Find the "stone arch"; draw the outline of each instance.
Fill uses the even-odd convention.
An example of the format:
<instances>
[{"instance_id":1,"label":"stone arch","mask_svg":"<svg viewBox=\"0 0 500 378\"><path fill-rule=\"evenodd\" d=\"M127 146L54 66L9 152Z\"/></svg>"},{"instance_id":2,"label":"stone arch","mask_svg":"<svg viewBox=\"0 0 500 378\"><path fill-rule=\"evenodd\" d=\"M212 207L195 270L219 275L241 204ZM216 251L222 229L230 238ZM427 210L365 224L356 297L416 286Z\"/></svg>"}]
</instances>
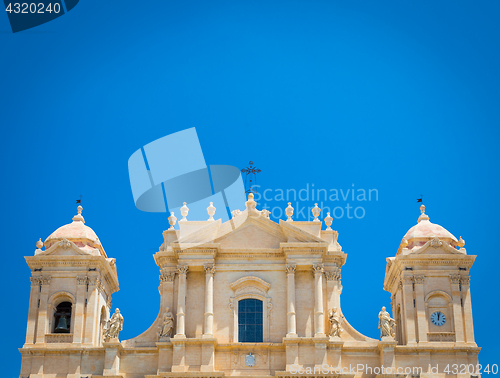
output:
<instances>
[{"instance_id":1,"label":"stone arch","mask_svg":"<svg viewBox=\"0 0 500 378\"><path fill-rule=\"evenodd\" d=\"M48 325L49 333L55 333L56 324L59 318L58 307L66 302L71 304L71 311L69 316L66 320L68 321L70 326L69 333L73 333L74 325L76 301L74 295L69 292L61 291L62 292L57 292L51 295L47 303L48 309L47 308L48 321Z\"/></svg>"}]
</instances>

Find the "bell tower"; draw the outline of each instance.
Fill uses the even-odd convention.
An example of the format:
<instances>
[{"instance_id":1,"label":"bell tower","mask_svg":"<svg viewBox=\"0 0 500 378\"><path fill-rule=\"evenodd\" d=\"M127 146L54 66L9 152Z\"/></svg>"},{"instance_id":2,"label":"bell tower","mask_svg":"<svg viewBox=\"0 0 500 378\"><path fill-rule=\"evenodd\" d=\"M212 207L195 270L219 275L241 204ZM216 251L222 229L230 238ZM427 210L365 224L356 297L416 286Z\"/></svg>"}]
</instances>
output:
<instances>
[{"instance_id":1,"label":"bell tower","mask_svg":"<svg viewBox=\"0 0 500 378\"><path fill-rule=\"evenodd\" d=\"M33 377L43 374L43 357L29 353L30 348L38 349L50 346L51 350L76 344L86 347L96 347L102 345L102 328L109 316L112 294L118 290L118 283L115 259L108 258L95 232L86 225L82 214L82 207L78 205L78 214L72 218L73 222L61 227L54 232L43 242L39 240L33 256L24 257L32 272L30 297L25 345L21 350L23 357L21 375Z\"/></svg>"},{"instance_id":2,"label":"bell tower","mask_svg":"<svg viewBox=\"0 0 500 378\"><path fill-rule=\"evenodd\" d=\"M471 351L477 349L475 353L476 362L478 349L474 339L469 272L477 256L468 255L464 247L465 243L462 237L458 240L442 226L431 223L422 204L418 223L409 230L403 238L395 257L387 258L387 262L384 289L390 292L393 315L396 322L396 340L399 345L414 346L418 345L433 346L470 347Z\"/></svg>"}]
</instances>

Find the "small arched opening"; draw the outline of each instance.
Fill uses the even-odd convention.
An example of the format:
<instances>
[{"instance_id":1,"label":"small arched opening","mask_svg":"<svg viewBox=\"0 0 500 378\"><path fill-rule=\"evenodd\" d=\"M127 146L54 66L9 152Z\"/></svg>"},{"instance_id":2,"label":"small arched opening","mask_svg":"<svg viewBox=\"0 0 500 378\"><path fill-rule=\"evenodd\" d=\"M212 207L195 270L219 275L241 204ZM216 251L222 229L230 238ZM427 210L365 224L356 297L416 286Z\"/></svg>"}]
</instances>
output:
<instances>
[{"instance_id":1,"label":"small arched opening","mask_svg":"<svg viewBox=\"0 0 500 378\"><path fill-rule=\"evenodd\" d=\"M70 333L71 325L72 303L67 301L63 301L56 306L54 314L54 328L53 333Z\"/></svg>"}]
</instances>

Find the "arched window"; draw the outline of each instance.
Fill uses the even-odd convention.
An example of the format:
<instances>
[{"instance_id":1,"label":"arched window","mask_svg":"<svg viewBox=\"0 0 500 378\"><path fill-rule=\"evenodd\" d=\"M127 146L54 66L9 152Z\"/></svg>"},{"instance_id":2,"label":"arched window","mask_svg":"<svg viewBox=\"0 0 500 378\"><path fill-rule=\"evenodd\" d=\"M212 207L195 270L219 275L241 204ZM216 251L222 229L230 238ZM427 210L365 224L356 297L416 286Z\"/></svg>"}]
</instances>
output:
<instances>
[{"instance_id":1,"label":"arched window","mask_svg":"<svg viewBox=\"0 0 500 378\"><path fill-rule=\"evenodd\" d=\"M65 301L57 305L54 315L54 333L70 333L71 319L72 307L72 303Z\"/></svg>"},{"instance_id":2,"label":"arched window","mask_svg":"<svg viewBox=\"0 0 500 378\"><path fill-rule=\"evenodd\" d=\"M246 299L243 299L238 302L238 342L263 342L263 302L257 299L250 298Z\"/></svg>"}]
</instances>

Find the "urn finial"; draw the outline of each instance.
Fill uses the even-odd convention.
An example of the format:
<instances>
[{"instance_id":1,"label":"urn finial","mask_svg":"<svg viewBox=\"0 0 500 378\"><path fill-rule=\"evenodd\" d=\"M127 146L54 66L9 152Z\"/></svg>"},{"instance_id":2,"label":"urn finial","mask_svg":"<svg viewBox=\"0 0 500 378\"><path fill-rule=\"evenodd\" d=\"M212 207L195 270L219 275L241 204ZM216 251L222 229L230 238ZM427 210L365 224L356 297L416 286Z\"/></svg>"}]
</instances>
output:
<instances>
[{"instance_id":1,"label":"urn finial","mask_svg":"<svg viewBox=\"0 0 500 378\"><path fill-rule=\"evenodd\" d=\"M182 219L178 222L183 222L187 221L187 217L188 215L189 209L186 205L186 202L183 202L183 206L180 209L180 213L181 211Z\"/></svg>"},{"instance_id":2,"label":"urn finial","mask_svg":"<svg viewBox=\"0 0 500 378\"><path fill-rule=\"evenodd\" d=\"M171 227L170 226L169 230L174 230L174 225L176 224L177 218L175 217L174 212L171 212L171 214L168 218L169 223Z\"/></svg>"},{"instance_id":3,"label":"urn finial","mask_svg":"<svg viewBox=\"0 0 500 378\"><path fill-rule=\"evenodd\" d=\"M44 245L45 244L41 241L41 237L36 243L36 247L39 249L41 249Z\"/></svg>"},{"instance_id":4,"label":"urn finial","mask_svg":"<svg viewBox=\"0 0 500 378\"><path fill-rule=\"evenodd\" d=\"M319 208L317 203L315 203L315 207L311 209L312 213L314 217L314 222L320 222L320 220L318 218L321 212L321 209Z\"/></svg>"},{"instance_id":5,"label":"urn finial","mask_svg":"<svg viewBox=\"0 0 500 378\"><path fill-rule=\"evenodd\" d=\"M82 216L82 212L83 208L80 204L77 208L77 215L76 215L71 219L74 221L80 221L84 223L85 223L84 217Z\"/></svg>"},{"instance_id":6,"label":"urn finial","mask_svg":"<svg viewBox=\"0 0 500 378\"><path fill-rule=\"evenodd\" d=\"M408 242L406 238L403 237L403 238L400 245L401 245L402 248L406 248L408 246Z\"/></svg>"},{"instance_id":7,"label":"urn finial","mask_svg":"<svg viewBox=\"0 0 500 378\"><path fill-rule=\"evenodd\" d=\"M327 226L326 230L332 230L331 227L333 219L330 215L330 212L327 212L327 217L325 217L325 223Z\"/></svg>"},{"instance_id":8,"label":"urn finial","mask_svg":"<svg viewBox=\"0 0 500 378\"><path fill-rule=\"evenodd\" d=\"M254 195L253 193L249 193L248 198L248 202L247 200L245 204L247 209L250 212L254 211L256 208L257 203L254 199Z\"/></svg>"},{"instance_id":9,"label":"urn finial","mask_svg":"<svg viewBox=\"0 0 500 378\"><path fill-rule=\"evenodd\" d=\"M293 222L293 221L292 217L294 212L294 208L291 206L291 202L288 202L288 206L285 210L285 212L288 218L287 217L287 222Z\"/></svg>"},{"instance_id":10,"label":"urn finial","mask_svg":"<svg viewBox=\"0 0 500 378\"><path fill-rule=\"evenodd\" d=\"M457 244L460 248L463 248L465 244L465 242L462 238L461 235L460 237Z\"/></svg>"},{"instance_id":11,"label":"urn finial","mask_svg":"<svg viewBox=\"0 0 500 378\"><path fill-rule=\"evenodd\" d=\"M208 221L214 221L213 215L215 214L216 210L217 209L213 206L213 202L210 202L210 206L207 209L207 210L209 217Z\"/></svg>"},{"instance_id":12,"label":"urn finial","mask_svg":"<svg viewBox=\"0 0 500 378\"><path fill-rule=\"evenodd\" d=\"M421 215L419 217L417 222L420 223L420 221L425 220L429 220L429 216L426 214L425 213L425 205L422 204L420 207Z\"/></svg>"}]
</instances>

